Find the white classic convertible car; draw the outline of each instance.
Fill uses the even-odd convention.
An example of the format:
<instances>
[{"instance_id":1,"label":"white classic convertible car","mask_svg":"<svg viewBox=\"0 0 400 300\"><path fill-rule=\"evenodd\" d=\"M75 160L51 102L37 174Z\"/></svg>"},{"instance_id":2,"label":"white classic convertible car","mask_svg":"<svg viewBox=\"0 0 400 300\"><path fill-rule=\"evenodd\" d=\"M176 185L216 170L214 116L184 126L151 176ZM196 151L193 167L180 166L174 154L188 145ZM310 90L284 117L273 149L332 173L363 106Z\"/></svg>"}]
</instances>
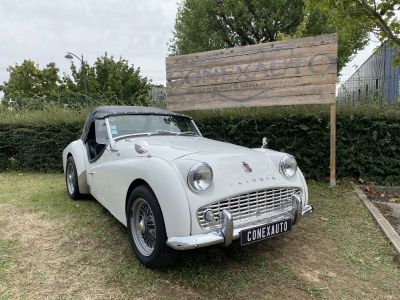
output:
<instances>
[{"instance_id":1,"label":"white classic convertible car","mask_svg":"<svg viewBox=\"0 0 400 300\"><path fill-rule=\"evenodd\" d=\"M69 144L63 152L63 163L68 194L74 200L85 194L90 194L96 199L127 227L130 242L137 257L144 265L155 268L170 263L178 250L192 249L217 244L228 246L237 238L242 246L288 232L301 217L312 212L313 208L308 203L308 192L306 182L292 155L266 149L265 140L262 148L252 149L204 138L192 118L162 109L143 107L115 106L95 107L87 119L81 138Z\"/></svg>"}]
</instances>

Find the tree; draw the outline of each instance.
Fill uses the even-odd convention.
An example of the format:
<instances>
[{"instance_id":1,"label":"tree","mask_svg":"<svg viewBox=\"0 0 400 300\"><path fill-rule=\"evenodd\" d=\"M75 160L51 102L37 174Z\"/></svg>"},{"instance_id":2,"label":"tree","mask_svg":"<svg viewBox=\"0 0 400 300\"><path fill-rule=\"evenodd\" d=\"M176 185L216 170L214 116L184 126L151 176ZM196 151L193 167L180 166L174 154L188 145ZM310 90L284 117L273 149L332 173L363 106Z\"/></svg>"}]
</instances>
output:
<instances>
[{"instance_id":1,"label":"tree","mask_svg":"<svg viewBox=\"0 0 400 300\"><path fill-rule=\"evenodd\" d=\"M151 86L150 80L140 75L140 68L134 68L127 60L120 58L116 61L113 56L108 57L106 53L105 55L97 59L93 66L84 63L83 67L77 68L74 63L71 64L72 78L68 76L64 76L64 81L68 89L70 96L83 96L84 90L84 80L87 80L87 89L89 99L99 100L101 102L124 104L144 104L147 102Z\"/></svg>"},{"instance_id":2,"label":"tree","mask_svg":"<svg viewBox=\"0 0 400 300\"><path fill-rule=\"evenodd\" d=\"M203 1L197 1L189 0L181 3L178 8L173 36L169 43L169 50L174 54L184 54L224 48L225 44L223 39L219 32L214 31L214 29L217 25L209 17L212 13L212 2L207 0Z\"/></svg>"},{"instance_id":3,"label":"tree","mask_svg":"<svg viewBox=\"0 0 400 300\"><path fill-rule=\"evenodd\" d=\"M310 36L337 32L339 40L338 43L338 73L347 64L358 51L365 47L368 42L369 37L369 33L372 29L372 24L365 15L358 15L356 18L347 14L348 8L342 1L323 0L307 0L306 5L306 16L304 22L304 26L300 28L301 34L298 36Z\"/></svg>"},{"instance_id":4,"label":"tree","mask_svg":"<svg viewBox=\"0 0 400 300\"><path fill-rule=\"evenodd\" d=\"M26 99L43 97L58 98L65 88L58 74L59 70L53 62L48 64L45 68L41 68L31 60L24 60L20 65L16 64L7 68L9 74L9 80L0 85L0 90L4 92L4 98L7 100L18 98Z\"/></svg>"},{"instance_id":5,"label":"tree","mask_svg":"<svg viewBox=\"0 0 400 300\"><path fill-rule=\"evenodd\" d=\"M183 54L216 49L275 41L280 33L289 35L295 32L297 28L304 18L304 0L277 0L273 1L267 0L183 0L178 9L173 37L169 44L169 48L172 54Z\"/></svg>"},{"instance_id":6,"label":"tree","mask_svg":"<svg viewBox=\"0 0 400 300\"><path fill-rule=\"evenodd\" d=\"M337 5L340 3L346 7L346 14L355 20L360 23L360 17L368 18L372 25L372 30L382 42L388 40L392 47L400 49L400 20L399 16L400 4L400 0L384 0L380 1L374 0L344 0L346 1L330 0ZM395 64L400 65L400 53L396 57Z\"/></svg>"},{"instance_id":7,"label":"tree","mask_svg":"<svg viewBox=\"0 0 400 300\"><path fill-rule=\"evenodd\" d=\"M358 16L359 22L353 22L352 17L347 15L347 7L333 2L334 0L306 0L302 1L270 0L183 0L178 9L173 37L169 44L169 49L172 55L198 52L230 47L275 41L275 40L337 32L339 36L338 63L338 72L349 61L356 52L364 47L368 40L368 32L372 29L371 24L365 16Z\"/></svg>"},{"instance_id":8,"label":"tree","mask_svg":"<svg viewBox=\"0 0 400 300\"><path fill-rule=\"evenodd\" d=\"M46 67L42 69L31 60L25 60L19 65L11 66L7 69L10 74L9 80L0 85L0 91L4 91L4 98L8 103L8 100L18 100L19 105L39 108L48 102L68 103L75 102L83 103L85 94L84 89L84 84L87 83L88 98L96 103L107 104L136 104L141 105L146 104L150 96L151 81L140 74L140 68L135 68L124 59L115 60L113 56L109 57L105 54L104 56L98 58L92 67L86 61L83 66L77 67L73 62L71 65L71 76L65 75L61 79L59 76L59 70L54 63L49 63Z\"/></svg>"}]
</instances>

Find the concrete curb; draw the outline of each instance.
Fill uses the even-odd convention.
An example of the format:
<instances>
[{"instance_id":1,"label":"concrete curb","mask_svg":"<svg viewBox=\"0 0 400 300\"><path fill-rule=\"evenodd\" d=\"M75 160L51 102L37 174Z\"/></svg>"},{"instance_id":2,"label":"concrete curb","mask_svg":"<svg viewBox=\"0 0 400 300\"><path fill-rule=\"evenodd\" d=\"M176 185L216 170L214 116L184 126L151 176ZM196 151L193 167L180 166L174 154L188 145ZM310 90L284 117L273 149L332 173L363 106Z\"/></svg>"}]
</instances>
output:
<instances>
[{"instance_id":1,"label":"concrete curb","mask_svg":"<svg viewBox=\"0 0 400 300\"><path fill-rule=\"evenodd\" d=\"M367 197L364 193L358 186L354 185L353 186L357 194L360 199L368 209L377 222L380 226L391 243L395 249L398 253L400 256L400 237L399 235L392 226L379 211Z\"/></svg>"}]
</instances>

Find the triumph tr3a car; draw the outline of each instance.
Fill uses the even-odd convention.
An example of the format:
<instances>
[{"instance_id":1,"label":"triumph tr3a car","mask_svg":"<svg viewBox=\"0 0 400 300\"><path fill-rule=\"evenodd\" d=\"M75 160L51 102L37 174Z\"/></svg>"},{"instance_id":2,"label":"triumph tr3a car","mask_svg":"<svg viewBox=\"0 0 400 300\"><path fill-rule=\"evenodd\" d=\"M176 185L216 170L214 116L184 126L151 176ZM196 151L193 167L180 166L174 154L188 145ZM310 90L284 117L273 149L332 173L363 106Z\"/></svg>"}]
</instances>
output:
<instances>
[{"instance_id":1,"label":"triumph tr3a car","mask_svg":"<svg viewBox=\"0 0 400 300\"><path fill-rule=\"evenodd\" d=\"M158 108L122 106L101 106L93 109L86 121L81 138L69 144L63 152L63 164L68 194L73 199L77 199L83 194L90 194L127 228L129 239L134 252L144 266L154 268L170 263L178 251L216 245L229 246L233 240L239 239L242 246L289 232L302 217L312 212L313 208L308 203L308 192L306 182L292 155L267 149L265 138L262 147L253 149L204 138L191 117Z\"/></svg>"}]
</instances>

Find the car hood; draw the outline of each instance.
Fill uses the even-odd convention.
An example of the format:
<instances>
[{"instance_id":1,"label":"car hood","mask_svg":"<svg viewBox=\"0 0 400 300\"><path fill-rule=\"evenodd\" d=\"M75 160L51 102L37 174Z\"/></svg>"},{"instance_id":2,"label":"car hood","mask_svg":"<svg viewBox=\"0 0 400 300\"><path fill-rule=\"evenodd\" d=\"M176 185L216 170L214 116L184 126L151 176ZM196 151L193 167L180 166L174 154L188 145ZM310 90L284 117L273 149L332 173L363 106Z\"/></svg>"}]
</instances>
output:
<instances>
[{"instance_id":1,"label":"car hood","mask_svg":"<svg viewBox=\"0 0 400 300\"><path fill-rule=\"evenodd\" d=\"M171 161L193 154L206 152L209 153L214 153L218 152L226 154L232 152L236 153L246 151L254 151L247 148L227 143L217 141L201 137L183 136L151 136L147 137L137 137L118 142L120 145L117 144L124 154L125 157L133 157L137 156L135 149L135 144L143 142L147 142L149 146L149 152L150 156L162 158L166 160Z\"/></svg>"},{"instance_id":2,"label":"car hood","mask_svg":"<svg viewBox=\"0 0 400 300\"><path fill-rule=\"evenodd\" d=\"M189 198L194 201L189 201L193 211L211 201L249 192L262 190L268 187L296 187L303 188L303 183L299 172L291 178L287 178L279 172L279 163L284 153L266 149L253 149L199 137L175 136L152 136L148 137L139 137L117 143L120 159L138 157L156 157L168 161L180 174ZM196 162L204 162L210 165L213 171L213 184L207 191L200 193L193 193L185 183L189 171ZM139 155L135 150L135 143L147 142L149 146L148 154Z\"/></svg>"},{"instance_id":3,"label":"car hood","mask_svg":"<svg viewBox=\"0 0 400 300\"><path fill-rule=\"evenodd\" d=\"M120 158L129 158L138 156L135 147L135 143L147 142L149 146L149 155L153 157L158 157L171 162L175 162L182 165L179 161L185 161L192 165L194 161L205 162L212 166L214 172L222 176L229 176L229 173L236 172L240 174L249 173L254 176L270 174L268 175L276 174L277 166L271 159L273 155L266 155L266 153L244 147L200 137L180 136L151 136L149 137L140 137L122 141L121 149L123 154ZM247 164L250 169L246 169ZM276 153L278 152L270 151Z\"/></svg>"}]
</instances>

